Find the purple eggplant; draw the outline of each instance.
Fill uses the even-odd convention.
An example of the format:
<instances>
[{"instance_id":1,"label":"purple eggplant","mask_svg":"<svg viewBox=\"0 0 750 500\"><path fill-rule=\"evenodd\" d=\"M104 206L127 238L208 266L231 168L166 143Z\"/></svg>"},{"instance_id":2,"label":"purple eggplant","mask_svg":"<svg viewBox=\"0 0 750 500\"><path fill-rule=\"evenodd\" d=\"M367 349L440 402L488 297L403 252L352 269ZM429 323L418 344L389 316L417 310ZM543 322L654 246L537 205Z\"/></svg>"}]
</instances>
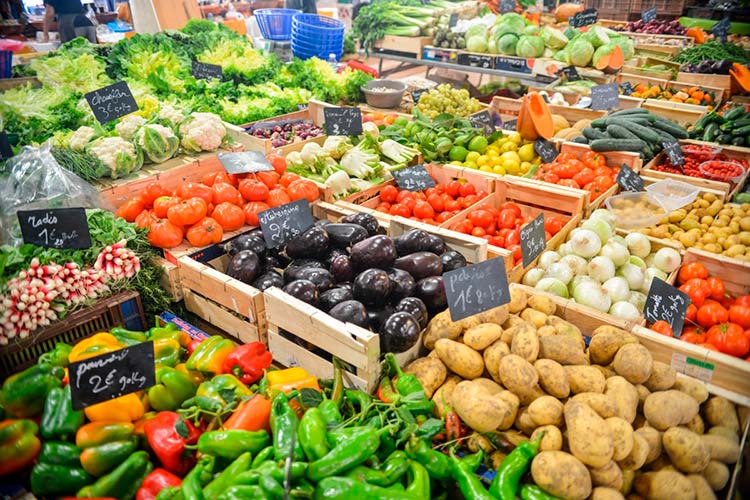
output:
<instances>
[{"instance_id":1,"label":"purple eggplant","mask_svg":"<svg viewBox=\"0 0 750 500\"><path fill-rule=\"evenodd\" d=\"M387 318L380 329L380 343L381 353L399 353L407 351L411 348L418 342L421 329L417 320L410 314L406 312L396 312Z\"/></svg>"},{"instance_id":2,"label":"purple eggplant","mask_svg":"<svg viewBox=\"0 0 750 500\"><path fill-rule=\"evenodd\" d=\"M393 266L406 271L413 276L416 281L430 276L438 276L442 274L443 270L443 266L441 258L437 255L430 252L423 251L414 253L399 258L394 262Z\"/></svg>"},{"instance_id":3,"label":"purple eggplant","mask_svg":"<svg viewBox=\"0 0 750 500\"><path fill-rule=\"evenodd\" d=\"M372 305L379 306L385 304L390 293L391 289L391 282L387 273L380 269L371 268L364 271L355 278L353 285L353 292L355 299L367 305Z\"/></svg>"},{"instance_id":4,"label":"purple eggplant","mask_svg":"<svg viewBox=\"0 0 750 500\"><path fill-rule=\"evenodd\" d=\"M353 245L351 249L351 259L356 269L361 270L373 268L385 269L392 266L397 257L395 245L392 239L386 236L381 235L377 235L368 238Z\"/></svg>"},{"instance_id":5,"label":"purple eggplant","mask_svg":"<svg viewBox=\"0 0 750 500\"><path fill-rule=\"evenodd\" d=\"M368 328L367 312L363 304L355 300L346 300L335 305L329 312L331 316L339 321L352 323L366 329Z\"/></svg>"}]
</instances>

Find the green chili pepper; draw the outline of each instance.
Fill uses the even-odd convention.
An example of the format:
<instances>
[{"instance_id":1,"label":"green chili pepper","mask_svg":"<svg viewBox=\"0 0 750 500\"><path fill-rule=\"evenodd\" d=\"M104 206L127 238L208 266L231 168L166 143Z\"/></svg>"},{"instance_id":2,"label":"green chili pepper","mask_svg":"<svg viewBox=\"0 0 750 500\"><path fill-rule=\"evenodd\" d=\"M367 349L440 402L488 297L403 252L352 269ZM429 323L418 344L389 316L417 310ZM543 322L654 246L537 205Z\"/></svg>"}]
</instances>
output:
<instances>
[{"instance_id":1,"label":"green chili pepper","mask_svg":"<svg viewBox=\"0 0 750 500\"><path fill-rule=\"evenodd\" d=\"M450 457L452 476L456 482L462 494L466 500L493 500L494 497L487 492L478 476L465 464L463 464L452 452Z\"/></svg>"},{"instance_id":2,"label":"green chili pepper","mask_svg":"<svg viewBox=\"0 0 750 500\"><path fill-rule=\"evenodd\" d=\"M238 429L214 431L202 433L197 443L199 452L206 455L211 455L233 460L237 458L245 452L249 452L253 454L258 453L268 445L270 441L267 431L262 429L258 431L250 431Z\"/></svg>"},{"instance_id":3,"label":"green chili pepper","mask_svg":"<svg viewBox=\"0 0 750 500\"><path fill-rule=\"evenodd\" d=\"M304 455L297 436L297 429L299 420L295 412L288 404L287 396L283 393L278 393L273 401L270 419L270 424L273 435L274 456L276 460L284 460L293 453L294 460L302 460Z\"/></svg>"},{"instance_id":4,"label":"green chili pepper","mask_svg":"<svg viewBox=\"0 0 750 500\"><path fill-rule=\"evenodd\" d=\"M314 482L341 472L362 463L375 453L380 443L379 432L369 427L359 427L357 432L348 440L336 446L322 458L311 463L307 472L307 478Z\"/></svg>"},{"instance_id":5,"label":"green chili pepper","mask_svg":"<svg viewBox=\"0 0 750 500\"><path fill-rule=\"evenodd\" d=\"M250 467L252 456L250 452L245 452L237 458L221 473L214 479L203 489L203 493L206 498L211 499L217 497L232 485L237 475L248 470Z\"/></svg>"},{"instance_id":6,"label":"green chili pepper","mask_svg":"<svg viewBox=\"0 0 750 500\"><path fill-rule=\"evenodd\" d=\"M200 461L183 479L181 486L181 491L185 500L206 500L202 490L201 477L206 469L208 462Z\"/></svg>"},{"instance_id":7,"label":"green chili pepper","mask_svg":"<svg viewBox=\"0 0 750 500\"><path fill-rule=\"evenodd\" d=\"M422 498L427 499L431 498L430 476L426 468L416 461L410 460L408 463L408 485L405 491L413 495L418 498Z\"/></svg>"},{"instance_id":8,"label":"green chili pepper","mask_svg":"<svg viewBox=\"0 0 750 500\"><path fill-rule=\"evenodd\" d=\"M484 453L480 448L475 454L467 455L461 458L462 463L466 465L472 472L476 471L481 464L484 457Z\"/></svg>"},{"instance_id":9,"label":"green chili pepper","mask_svg":"<svg viewBox=\"0 0 750 500\"><path fill-rule=\"evenodd\" d=\"M253 485L237 485L229 488L222 493L216 500L245 500L249 499L258 500L267 500L268 498L260 486Z\"/></svg>"},{"instance_id":10,"label":"green chili pepper","mask_svg":"<svg viewBox=\"0 0 750 500\"><path fill-rule=\"evenodd\" d=\"M386 353L386 360L390 367L396 374L396 379L394 385L397 392L402 396L406 396L413 393L424 391L422 385L417 378L417 377L412 374L407 374L403 372L395 357L392 353Z\"/></svg>"},{"instance_id":11,"label":"green chili pepper","mask_svg":"<svg viewBox=\"0 0 750 500\"><path fill-rule=\"evenodd\" d=\"M405 446L405 450L408 457L418 462L428 470L430 477L439 480L445 480L451 477L451 466L449 457L442 453L431 448L425 441L415 437L411 437Z\"/></svg>"},{"instance_id":12,"label":"green chili pepper","mask_svg":"<svg viewBox=\"0 0 750 500\"><path fill-rule=\"evenodd\" d=\"M282 500L284 497L284 487L272 477L267 475L265 475L260 478L260 486L263 491L269 499L276 500Z\"/></svg>"},{"instance_id":13,"label":"green chili pepper","mask_svg":"<svg viewBox=\"0 0 750 500\"><path fill-rule=\"evenodd\" d=\"M537 485L526 484L522 486L520 493L522 500L558 500L558 497L549 494Z\"/></svg>"},{"instance_id":14,"label":"green chili pepper","mask_svg":"<svg viewBox=\"0 0 750 500\"><path fill-rule=\"evenodd\" d=\"M515 500L519 487L520 481L523 476L529 469L531 462L538 452L543 433L539 433L541 434L533 441L524 442L517 445L515 449L504 458L490 486L490 494L502 500Z\"/></svg>"},{"instance_id":15,"label":"green chili pepper","mask_svg":"<svg viewBox=\"0 0 750 500\"><path fill-rule=\"evenodd\" d=\"M420 500L420 498L410 493L376 486L365 483L359 482L354 479L345 477L328 477L319 482L315 491L314 500L349 500L353 499L362 500Z\"/></svg>"},{"instance_id":16,"label":"green chili pepper","mask_svg":"<svg viewBox=\"0 0 750 500\"><path fill-rule=\"evenodd\" d=\"M131 455L112 471L108 474L99 478L95 483L84 487L77 492L77 497L82 498L113 497L127 499L132 499L135 495L143 480L153 468L152 464L150 463L148 453L144 451L137 451Z\"/></svg>"},{"instance_id":17,"label":"green chili pepper","mask_svg":"<svg viewBox=\"0 0 750 500\"><path fill-rule=\"evenodd\" d=\"M346 399L353 403L354 405L359 407L360 412L364 412L365 408L370 406L372 402L372 397L368 394L360 390L352 389L345 389L345 393Z\"/></svg>"},{"instance_id":18,"label":"green chili pepper","mask_svg":"<svg viewBox=\"0 0 750 500\"><path fill-rule=\"evenodd\" d=\"M253 460L250 469L255 469L260 466L264 462L270 460L274 454L274 449L273 444L265 448L259 452Z\"/></svg>"},{"instance_id":19,"label":"green chili pepper","mask_svg":"<svg viewBox=\"0 0 750 500\"><path fill-rule=\"evenodd\" d=\"M176 486L174 487L168 487L161 490L153 500L176 500L181 499L182 495L180 486Z\"/></svg>"},{"instance_id":20,"label":"green chili pepper","mask_svg":"<svg viewBox=\"0 0 750 500\"><path fill-rule=\"evenodd\" d=\"M354 468L346 472L345 476L369 483L376 486L387 487L399 480L408 470L409 466L409 461L404 452L395 450L383 465L382 470L377 470L361 465Z\"/></svg>"},{"instance_id":21,"label":"green chili pepper","mask_svg":"<svg viewBox=\"0 0 750 500\"><path fill-rule=\"evenodd\" d=\"M326 424L323 419L321 411L317 408L310 408L305 413L300 421L298 429L298 435L300 444L308 460L313 461L320 459L330 451L326 439Z\"/></svg>"},{"instance_id":22,"label":"green chili pepper","mask_svg":"<svg viewBox=\"0 0 750 500\"><path fill-rule=\"evenodd\" d=\"M330 400L339 408L343 400L344 392L344 386L343 375L344 369L339 358L334 358L333 361L334 370L333 379L333 387L332 387Z\"/></svg>"},{"instance_id":23,"label":"green chili pepper","mask_svg":"<svg viewBox=\"0 0 750 500\"><path fill-rule=\"evenodd\" d=\"M329 399L326 399L319 404L317 408L320 412L327 429L328 428L332 428L342 424L343 420L339 408L335 402Z\"/></svg>"}]
</instances>

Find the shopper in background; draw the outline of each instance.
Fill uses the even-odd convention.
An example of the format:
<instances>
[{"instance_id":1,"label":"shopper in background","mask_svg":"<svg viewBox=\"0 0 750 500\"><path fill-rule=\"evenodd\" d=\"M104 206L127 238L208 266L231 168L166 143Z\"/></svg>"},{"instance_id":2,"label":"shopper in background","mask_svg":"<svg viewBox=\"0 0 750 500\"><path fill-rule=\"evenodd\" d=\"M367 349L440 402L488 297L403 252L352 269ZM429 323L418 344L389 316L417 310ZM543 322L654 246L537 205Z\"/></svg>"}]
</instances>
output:
<instances>
[{"instance_id":1,"label":"shopper in background","mask_svg":"<svg viewBox=\"0 0 750 500\"><path fill-rule=\"evenodd\" d=\"M80 0L45 0L45 13L43 26L44 42L49 41L49 28L56 15L57 17L59 34L61 42L65 43L79 36L83 36L93 43L97 43L96 36L96 29L93 24L86 16Z\"/></svg>"},{"instance_id":2,"label":"shopper in background","mask_svg":"<svg viewBox=\"0 0 750 500\"><path fill-rule=\"evenodd\" d=\"M304 13L317 13L316 0L285 0L284 3L285 8L301 10Z\"/></svg>"}]
</instances>

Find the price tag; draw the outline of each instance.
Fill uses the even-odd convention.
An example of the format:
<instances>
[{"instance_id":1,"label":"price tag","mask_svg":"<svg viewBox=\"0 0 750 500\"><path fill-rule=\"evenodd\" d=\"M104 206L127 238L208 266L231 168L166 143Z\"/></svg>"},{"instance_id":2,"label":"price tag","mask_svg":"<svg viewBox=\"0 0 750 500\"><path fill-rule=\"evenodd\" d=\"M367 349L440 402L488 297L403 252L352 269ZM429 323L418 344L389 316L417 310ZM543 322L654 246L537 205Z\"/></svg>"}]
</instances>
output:
<instances>
[{"instance_id":1,"label":"price tag","mask_svg":"<svg viewBox=\"0 0 750 500\"><path fill-rule=\"evenodd\" d=\"M593 24L597 22L598 17L598 13L597 9L589 8L577 13L573 16L569 17L569 25L575 28Z\"/></svg>"},{"instance_id":2,"label":"price tag","mask_svg":"<svg viewBox=\"0 0 750 500\"><path fill-rule=\"evenodd\" d=\"M8 136L3 130L0 134L0 159L4 160L10 158L14 156L14 154L10 145Z\"/></svg>"},{"instance_id":3,"label":"price tag","mask_svg":"<svg viewBox=\"0 0 750 500\"><path fill-rule=\"evenodd\" d=\"M324 115L326 134L330 136L358 136L362 134L362 119L361 110L356 107L334 107L330 108L324 108Z\"/></svg>"},{"instance_id":4,"label":"price tag","mask_svg":"<svg viewBox=\"0 0 750 500\"><path fill-rule=\"evenodd\" d=\"M430 89L418 89L413 91L410 93L415 104L418 104L420 99L422 95L423 94L429 90Z\"/></svg>"},{"instance_id":5,"label":"price tag","mask_svg":"<svg viewBox=\"0 0 750 500\"><path fill-rule=\"evenodd\" d=\"M616 181L623 191L639 192L643 191L644 182L640 175L632 170L629 166L623 163L617 176Z\"/></svg>"},{"instance_id":6,"label":"price tag","mask_svg":"<svg viewBox=\"0 0 750 500\"><path fill-rule=\"evenodd\" d=\"M484 68L488 69L493 68L495 61L493 57L491 56L482 55L466 53L462 52L458 54L456 62L460 65Z\"/></svg>"},{"instance_id":7,"label":"price tag","mask_svg":"<svg viewBox=\"0 0 750 500\"><path fill-rule=\"evenodd\" d=\"M97 120L103 124L129 114L138 110L138 106L126 82L122 81L84 95Z\"/></svg>"},{"instance_id":8,"label":"price tag","mask_svg":"<svg viewBox=\"0 0 750 500\"><path fill-rule=\"evenodd\" d=\"M421 4L424 5L428 5L430 4L430 0L421 0Z\"/></svg>"},{"instance_id":9,"label":"price tag","mask_svg":"<svg viewBox=\"0 0 750 500\"><path fill-rule=\"evenodd\" d=\"M546 239L544 223L544 214L540 213L534 220L524 226L520 231L520 243L522 254L522 262L524 268L528 266L543 252L546 247Z\"/></svg>"},{"instance_id":10,"label":"price tag","mask_svg":"<svg viewBox=\"0 0 750 500\"><path fill-rule=\"evenodd\" d=\"M559 153L556 148L554 144L544 139L540 138L535 140L534 145L534 150L541 156L543 163L549 163L555 160Z\"/></svg>"},{"instance_id":11,"label":"price tag","mask_svg":"<svg viewBox=\"0 0 750 500\"><path fill-rule=\"evenodd\" d=\"M258 214L259 222L264 238L269 248L275 248L283 245L302 234L315 224L311 214L309 203L305 198L299 200L263 211Z\"/></svg>"},{"instance_id":12,"label":"price tag","mask_svg":"<svg viewBox=\"0 0 750 500\"><path fill-rule=\"evenodd\" d=\"M82 249L91 247L90 233L84 208L63 208L60 209L19 210L17 214L24 242L33 244L41 247L61 249L65 248L74 249Z\"/></svg>"},{"instance_id":13,"label":"price tag","mask_svg":"<svg viewBox=\"0 0 750 500\"><path fill-rule=\"evenodd\" d=\"M711 30L712 34L717 38L723 43L726 43L728 34L731 28L731 22L729 17L725 17L716 23L715 23Z\"/></svg>"},{"instance_id":14,"label":"price tag","mask_svg":"<svg viewBox=\"0 0 750 500\"><path fill-rule=\"evenodd\" d=\"M297 107L298 111L303 111L308 109L308 104L298 104Z\"/></svg>"},{"instance_id":15,"label":"price tag","mask_svg":"<svg viewBox=\"0 0 750 500\"><path fill-rule=\"evenodd\" d=\"M275 169L266 158L264 154L258 151L245 151L242 152L219 153L218 158L227 172L227 173L232 174L255 173L260 172L271 171Z\"/></svg>"},{"instance_id":16,"label":"price tag","mask_svg":"<svg viewBox=\"0 0 750 500\"><path fill-rule=\"evenodd\" d=\"M452 321L458 321L510 302L510 296L505 267L502 257L497 257L481 263L457 269L444 274L443 278L450 314Z\"/></svg>"},{"instance_id":17,"label":"price tag","mask_svg":"<svg viewBox=\"0 0 750 500\"><path fill-rule=\"evenodd\" d=\"M623 95L630 96L634 91L634 89L631 83L632 82L625 82L620 85L621 91Z\"/></svg>"},{"instance_id":18,"label":"price tag","mask_svg":"<svg viewBox=\"0 0 750 500\"><path fill-rule=\"evenodd\" d=\"M668 157L671 163L676 166L680 166L684 164L684 155L682 151L681 147L679 143L675 141L663 141L662 143L664 150Z\"/></svg>"},{"instance_id":19,"label":"price tag","mask_svg":"<svg viewBox=\"0 0 750 500\"><path fill-rule=\"evenodd\" d=\"M511 131L516 131L517 123L517 119L513 119L502 123L501 129Z\"/></svg>"},{"instance_id":20,"label":"price tag","mask_svg":"<svg viewBox=\"0 0 750 500\"><path fill-rule=\"evenodd\" d=\"M561 71L566 80L570 82L575 81L580 81L581 78L575 66L571 65L571 66L564 67Z\"/></svg>"},{"instance_id":21,"label":"price tag","mask_svg":"<svg viewBox=\"0 0 750 500\"><path fill-rule=\"evenodd\" d=\"M151 387L156 384L155 377L154 343L149 341L73 363L69 367L69 376L73 409L77 410Z\"/></svg>"},{"instance_id":22,"label":"price tag","mask_svg":"<svg viewBox=\"0 0 750 500\"><path fill-rule=\"evenodd\" d=\"M531 74L533 69L528 63L526 59L506 56L497 56L495 59L495 69L505 71L520 73Z\"/></svg>"},{"instance_id":23,"label":"price tag","mask_svg":"<svg viewBox=\"0 0 750 500\"><path fill-rule=\"evenodd\" d=\"M619 89L617 83L612 83L610 84L600 85L592 87L591 92L591 109L596 110L607 110L615 108L619 105Z\"/></svg>"},{"instance_id":24,"label":"price tag","mask_svg":"<svg viewBox=\"0 0 750 500\"><path fill-rule=\"evenodd\" d=\"M644 23L647 23L657 18L657 9L656 7L652 7L642 12L641 17L641 18Z\"/></svg>"},{"instance_id":25,"label":"price tag","mask_svg":"<svg viewBox=\"0 0 750 500\"><path fill-rule=\"evenodd\" d=\"M515 10L516 4L515 0L501 0L500 2L499 9L501 14L506 14L504 13L512 12Z\"/></svg>"},{"instance_id":26,"label":"price tag","mask_svg":"<svg viewBox=\"0 0 750 500\"><path fill-rule=\"evenodd\" d=\"M681 334L687 308L691 302L688 295L658 278L654 277L649 290L644 310L644 314L647 320L652 323L661 320L666 321L670 326L674 334L678 339Z\"/></svg>"},{"instance_id":27,"label":"price tag","mask_svg":"<svg viewBox=\"0 0 750 500\"><path fill-rule=\"evenodd\" d=\"M427 171L423 164L398 169L391 172L399 187L399 188L411 191L420 191L437 186L434 180Z\"/></svg>"},{"instance_id":28,"label":"price tag","mask_svg":"<svg viewBox=\"0 0 750 500\"><path fill-rule=\"evenodd\" d=\"M489 135L495 131L494 122L488 110L484 110L469 116L469 120L473 127L478 128L484 129L485 133Z\"/></svg>"},{"instance_id":29,"label":"price tag","mask_svg":"<svg viewBox=\"0 0 750 500\"><path fill-rule=\"evenodd\" d=\"M209 80L214 79L223 80L223 76L222 67L218 65L209 64L196 61L192 61L192 75L197 79Z\"/></svg>"},{"instance_id":30,"label":"price tag","mask_svg":"<svg viewBox=\"0 0 750 500\"><path fill-rule=\"evenodd\" d=\"M456 13L454 13L450 15L449 22L449 27L451 28L455 27L458 21L458 14Z\"/></svg>"}]
</instances>

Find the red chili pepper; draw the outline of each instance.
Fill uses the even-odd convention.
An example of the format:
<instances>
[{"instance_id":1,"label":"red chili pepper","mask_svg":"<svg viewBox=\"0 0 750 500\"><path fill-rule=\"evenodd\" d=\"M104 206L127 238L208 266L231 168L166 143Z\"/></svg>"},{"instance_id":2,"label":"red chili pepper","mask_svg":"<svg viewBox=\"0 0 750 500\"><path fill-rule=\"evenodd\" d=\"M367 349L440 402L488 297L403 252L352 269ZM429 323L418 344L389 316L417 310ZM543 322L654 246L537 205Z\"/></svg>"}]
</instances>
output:
<instances>
[{"instance_id":1,"label":"red chili pepper","mask_svg":"<svg viewBox=\"0 0 750 500\"><path fill-rule=\"evenodd\" d=\"M159 492L163 489L169 487L176 487L181 485L182 479L163 468L156 468L144 479L136 495L136 500L151 500L155 499Z\"/></svg>"},{"instance_id":2,"label":"red chili pepper","mask_svg":"<svg viewBox=\"0 0 750 500\"><path fill-rule=\"evenodd\" d=\"M149 445L158 458L165 469L177 475L184 476L195 464L195 457L193 453L188 453L185 446L196 444L201 432L191 422L181 419L180 415L174 412L159 412L153 420L144 423L144 429Z\"/></svg>"},{"instance_id":3,"label":"red chili pepper","mask_svg":"<svg viewBox=\"0 0 750 500\"><path fill-rule=\"evenodd\" d=\"M457 414L450 410L446 415L445 419L446 423L446 440L451 441L457 439L461 436L462 433L461 426L462 428L460 419Z\"/></svg>"},{"instance_id":4,"label":"red chili pepper","mask_svg":"<svg viewBox=\"0 0 750 500\"><path fill-rule=\"evenodd\" d=\"M225 360L223 364L223 373L233 374L245 384L251 384L260 379L263 375L264 371L270 367L272 362L272 354L268 352L264 344L260 342L250 342L234 349Z\"/></svg>"}]
</instances>

